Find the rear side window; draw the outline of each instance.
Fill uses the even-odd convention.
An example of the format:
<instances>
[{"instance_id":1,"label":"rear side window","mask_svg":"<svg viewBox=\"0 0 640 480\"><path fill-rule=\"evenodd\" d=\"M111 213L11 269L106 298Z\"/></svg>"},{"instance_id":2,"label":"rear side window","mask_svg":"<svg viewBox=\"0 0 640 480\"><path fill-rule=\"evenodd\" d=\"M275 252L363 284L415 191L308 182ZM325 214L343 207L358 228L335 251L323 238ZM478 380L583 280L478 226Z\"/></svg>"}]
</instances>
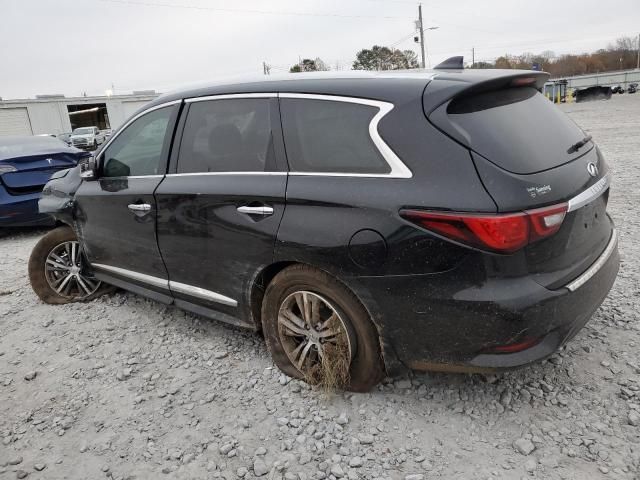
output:
<instances>
[{"instance_id":1,"label":"rear side window","mask_svg":"<svg viewBox=\"0 0 640 480\"><path fill-rule=\"evenodd\" d=\"M389 173L391 169L373 142L369 133L369 125L372 119L380 110L376 107L353 103L337 101L284 98L280 100L283 127L287 156L291 171L296 172L378 174Z\"/></svg>"},{"instance_id":2,"label":"rear side window","mask_svg":"<svg viewBox=\"0 0 640 480\"><path fill-rule=\"evenodd\" d=\"M269 109L269 99L227 99L196 102L191 103L185 125L179 152L178 173L215 172L259 172L272 169L274 158Z\"/></svg>"},{"instance_id":3,"label":"rear side window","mask_svg":"<svg viewBox=\"0 0 640 480\"><path fill-rule=\"evenodd\" d=\"M448 119L458 131L466 137L471 148L497 165L511 172L521 174L529 174L556 167L568 162L588 151L589 147L582 148L577 152L569 151L571 146L585 137L581 129L565 114L556 106L533 88L521 87L476 94L452 101L447 108Z\"/></svg>"}]
</instances>

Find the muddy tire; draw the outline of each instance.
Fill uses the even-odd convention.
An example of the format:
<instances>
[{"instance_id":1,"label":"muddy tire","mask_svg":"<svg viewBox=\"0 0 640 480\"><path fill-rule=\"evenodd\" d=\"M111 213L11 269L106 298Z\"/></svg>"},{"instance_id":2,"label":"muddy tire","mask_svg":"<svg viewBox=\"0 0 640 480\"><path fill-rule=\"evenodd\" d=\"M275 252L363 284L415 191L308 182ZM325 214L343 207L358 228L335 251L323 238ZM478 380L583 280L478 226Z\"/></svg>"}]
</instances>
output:
<instances>
[{"instance_id":1,"label":"muddy tire","mask_svg":"<svg viewBox=\"0 0 640 480\"><path fill-rule=\"evenodd\" d=\"M367 392L385 376L378 333L367 312L355 295L338 280L326 273L305 265L294 265L277 274L267 287L262 306L261 319L266 342L275 364L289 376L322 386L359 392Z\"/></svg>"},{"instance_id":2,"label":"muddy tire","mask_svg":"<svg viewBox=\"0 0 640 480\"><path fill-rule=\"evenodd\" d=\"M87 301L113 290L113 287L104 284L94 278L90 273L86 272L84 267L86 263L75 234L69 226L62 226L51 231L41 238L34 248L29 259L28 270L31 286L40 299L46 303L53 304L62 304L79 301Z\"/></svg>"}]
</instances>

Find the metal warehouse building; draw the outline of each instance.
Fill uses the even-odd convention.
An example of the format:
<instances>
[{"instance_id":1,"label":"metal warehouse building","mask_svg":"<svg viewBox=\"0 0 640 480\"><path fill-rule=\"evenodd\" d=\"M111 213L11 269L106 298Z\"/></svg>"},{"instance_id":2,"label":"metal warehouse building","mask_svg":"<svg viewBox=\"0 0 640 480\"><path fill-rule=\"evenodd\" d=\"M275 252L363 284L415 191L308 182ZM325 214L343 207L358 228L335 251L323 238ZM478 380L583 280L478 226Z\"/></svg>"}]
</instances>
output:
<instances>
[{"instance_id":1,"label":"metal warehouse building","mask_svg":"<svg viewBox=\"0 0 640 480\"><path fill-rule=\"evenodd\" d=\"M134 112L157 96L156 91L142 91L127 95L68 97L61 95L37 95L35 99L0 100L0 136L15 135L59 134L69 132L76 128L86 126L96 126L101 130L118 127Z\"/></svg>"}]
</instances>

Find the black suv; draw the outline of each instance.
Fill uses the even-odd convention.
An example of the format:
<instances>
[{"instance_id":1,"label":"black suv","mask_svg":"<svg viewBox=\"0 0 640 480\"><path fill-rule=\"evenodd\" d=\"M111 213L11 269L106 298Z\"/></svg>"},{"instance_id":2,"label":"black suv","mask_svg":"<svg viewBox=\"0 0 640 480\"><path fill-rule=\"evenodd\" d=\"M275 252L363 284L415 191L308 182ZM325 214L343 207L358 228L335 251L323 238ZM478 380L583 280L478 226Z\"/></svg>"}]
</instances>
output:
<instances>
[{"instance_id":1,"label":"black suv","mask_svg":"<svg viewBox=\"0 0 640 480\"><path fill-rule=\"evenodd\" d=\"M139 111L109 139L90 163L55 175L46 187L39 207L67 225L48 233L35 247L29 265L31 283L42 300L53 303L92 299L109 284L234 325L262 331L275 362L286 374L313 382L331 377L339 386L365 391L400 367L453 371L481 371L517 367L550 355L581 329L609 292L618 271L617 236L606 210L611 175L599 150L585 133L539 92L549 75L532 71L446 70L413 72L313 74L209 86L164 95Z\"/></svg>"}]
</instances>

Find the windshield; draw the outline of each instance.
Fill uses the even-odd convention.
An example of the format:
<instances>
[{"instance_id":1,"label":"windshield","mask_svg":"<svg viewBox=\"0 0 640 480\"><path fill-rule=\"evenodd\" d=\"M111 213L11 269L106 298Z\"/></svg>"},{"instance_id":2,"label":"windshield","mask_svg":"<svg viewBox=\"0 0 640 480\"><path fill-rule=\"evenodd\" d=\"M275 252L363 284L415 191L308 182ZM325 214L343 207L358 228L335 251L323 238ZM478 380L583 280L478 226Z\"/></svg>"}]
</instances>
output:
<instances>
[{"instance_id":1,"label":"windshield","mask_svg":"<svg viewBox=\"0 0 640 480\"><path fill-rule=\"evenodd\" d=\"M78 128L74 130L72 134L75 135L83 135L92 134L94 131L92 127L86 127L84 128Z\"/></svg>"}]
</instances>

